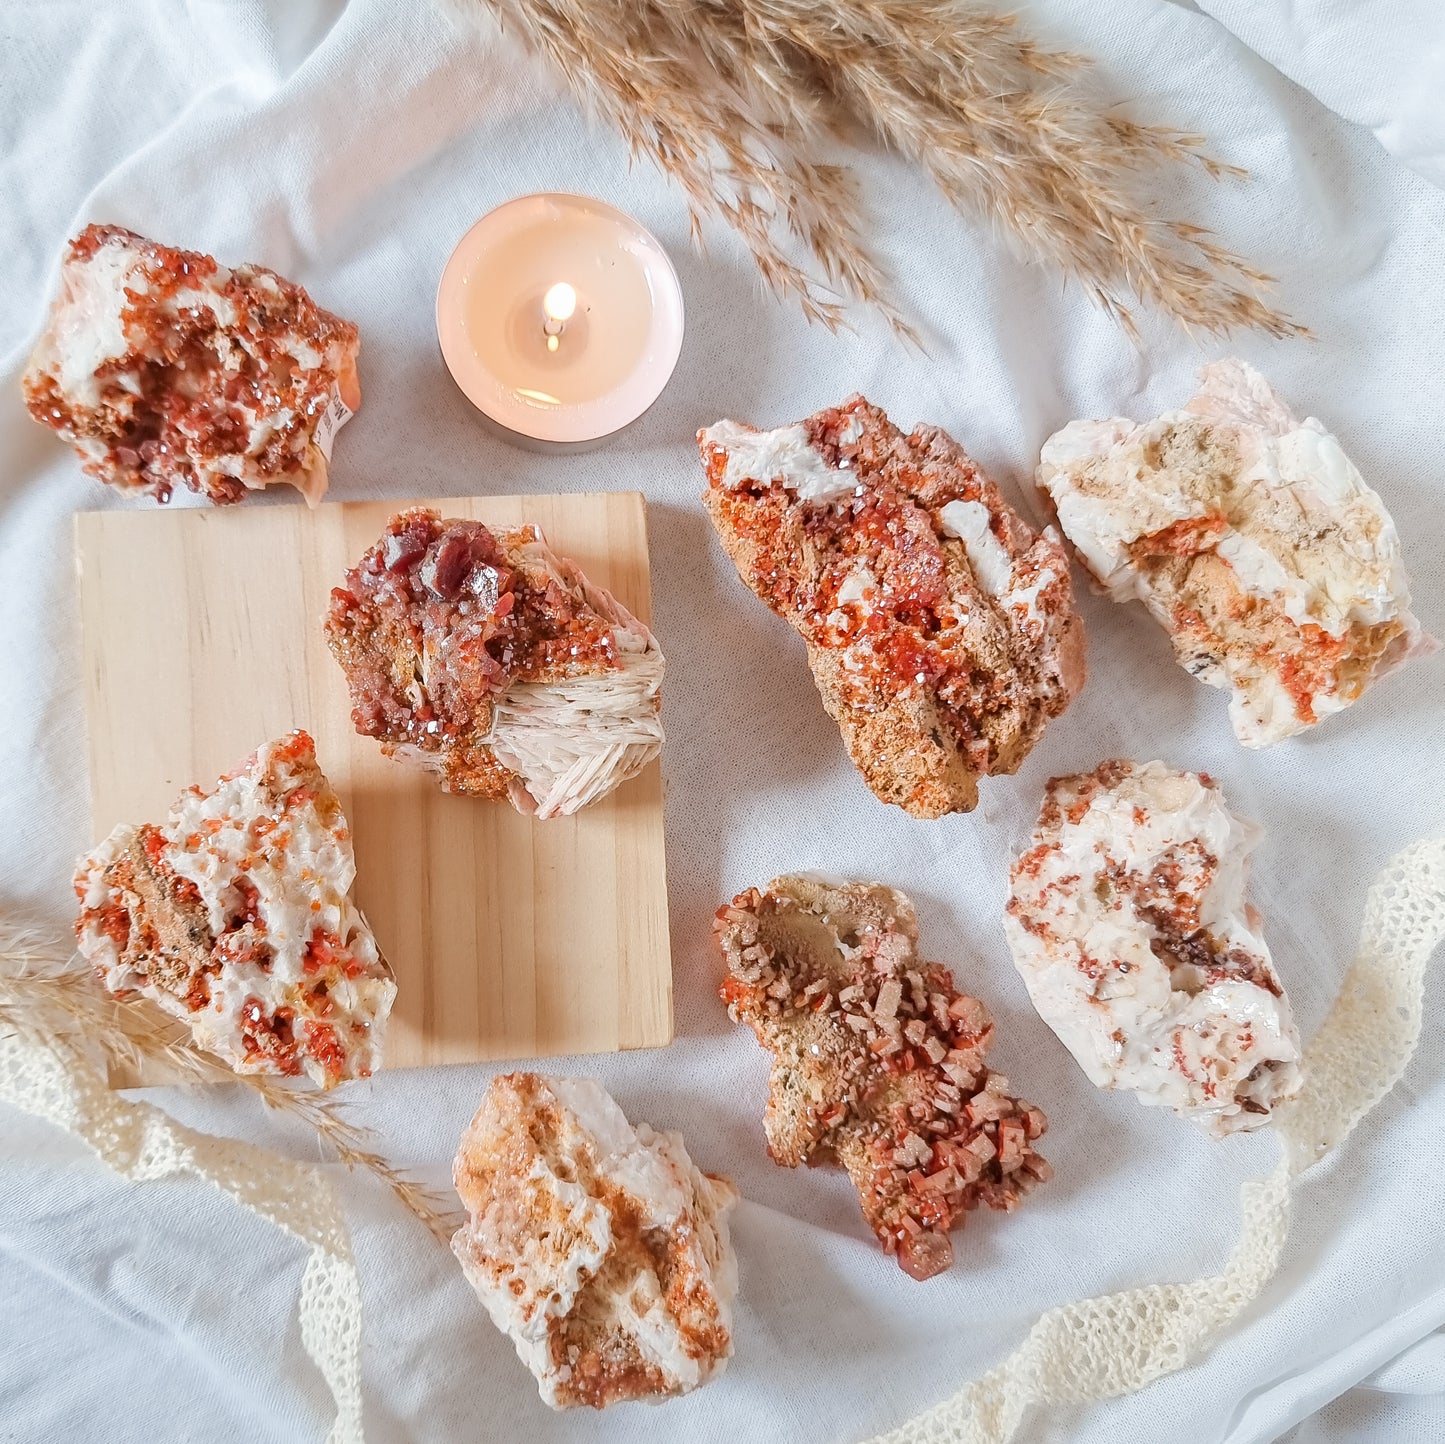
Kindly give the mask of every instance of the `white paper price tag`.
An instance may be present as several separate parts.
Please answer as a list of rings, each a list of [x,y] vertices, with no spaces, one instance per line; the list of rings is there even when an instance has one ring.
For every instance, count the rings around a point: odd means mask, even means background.
[[[315,433],[315,441],[329,465],[331,460],[333,443],[336,434],[354,414],[341,398],[338,384],[333,384],[328,402],[318,422]]]

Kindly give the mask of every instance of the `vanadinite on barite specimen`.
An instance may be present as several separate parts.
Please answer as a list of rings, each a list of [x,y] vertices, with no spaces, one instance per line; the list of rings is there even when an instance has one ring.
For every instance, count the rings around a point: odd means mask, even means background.
[[[661,690],[666,662],[651,630],[570,561],[555,554],[535,525],[493,530],[482,523],[417,507],[392,517],[383,535],[333,589],[325,625],[328,644],[347,678],[357,732],[378,739],[385,754],[434,771],[444,791],[509,800],[520,811],[544,819],[568,815],[608,795],[655,759],[662,747]]]
[[[1167,1107],[1218,1135],[1259,1127],[1301,1087],[1300,1045],[1289,1005],[1261,931],[1261,919],[1243,896],[1249,855],[1263,833],[1256,825],[1233,815],[1210,776],[1175,770],[1160,762],[1113,760],[1089,773],[1051,779],[1033,837],[1013,866],[1005,927],[1014,960],[1038,1011],[1098,1087],[1132,1091],[1145,1104]]]
[[[122,998],[139,993],[189,1025],[195,1042],[241,1073],[304,1074],[323,1087],[372,1073],[380,1064],[384,1029],[397,988],[366,921],[348,896],[356,873],[350,831],[337,795],[318,765],[311,736],[299,731],[268,743],[207,791],[194,786],[181,795],[163,824],[121,825],[79,862],[74,886],[81,905],[76,929],[80,951],[112,992]]]
[[[1080,560],[1114,601],[1140,600],[1168,633],[1179,663],[1197,679],[1232,692],[1229,714],[1237,738],[1248,747],[1263,747],[1302,732],[1360,699],[1378,680],[1437,647],[1412,613],[1399,536],[1380,496],[1369,488],[1335,437],[1315,418],[1298,419],[1262,375],[1240,360],[1223,360],[1201,369],[1199,392],[1185,406],[1138,425],[1124,418],[1073,421],[1045,443],[1037,476]]]

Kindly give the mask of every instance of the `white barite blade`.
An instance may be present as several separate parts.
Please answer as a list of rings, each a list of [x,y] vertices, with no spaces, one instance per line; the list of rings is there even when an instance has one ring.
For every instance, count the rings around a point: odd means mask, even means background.
[[[602,797],[637,774],[660,754],[664,738],[660,712],[660,693],[665,664],[654,639],[648,633],[641,649],[618,649],[619,670],[555,683],[513,685],[495,705],[490,743],[499,761],[520,776],[512,792],[514,805],[543,819],[571,814]]]

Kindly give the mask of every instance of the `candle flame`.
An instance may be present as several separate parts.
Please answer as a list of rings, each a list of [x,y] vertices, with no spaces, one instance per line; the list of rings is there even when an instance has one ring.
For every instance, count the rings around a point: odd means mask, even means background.
[[[567,282],[558,282],[547,291],[543,299],[543,309],[548,318],[557,322],[565,322],[574,314],[577,302],[576,290]]]

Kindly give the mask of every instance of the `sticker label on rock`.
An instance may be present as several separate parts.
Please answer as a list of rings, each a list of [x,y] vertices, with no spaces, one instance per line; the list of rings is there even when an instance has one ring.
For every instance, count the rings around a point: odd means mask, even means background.
[[[314,439],[329,465],[331,461],[333,442],[336,434],[354,414],[341,398],[338,384],[333,383],[327,404],[318,421]]]

